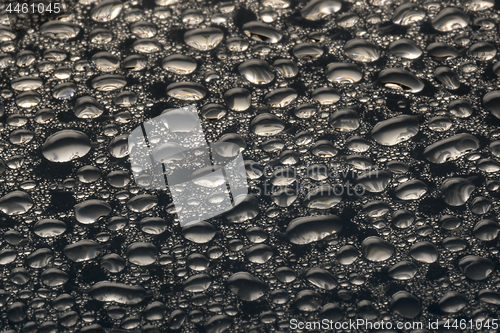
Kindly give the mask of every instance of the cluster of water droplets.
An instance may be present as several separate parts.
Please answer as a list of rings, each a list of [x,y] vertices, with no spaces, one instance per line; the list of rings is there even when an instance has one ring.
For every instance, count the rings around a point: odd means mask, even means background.
[[[466,318],[476,320],[496,319],[500,298],[498,273],[500,118],[499,10],[494,0],[433,1],[365,0],[312,0],[307,2],[286,0],[207,2],[167,0],[146,1],[80,0],[75,8],[46,23],[21,31],[11,29],[7,15],[0,15],[0,188],[1,233],[0,254],[0,319],[3,332],[68,332],[99,333],[119,329],[131,332],[288,332],[291,319],[346,321],[350,319],[398,321]],[[225,215],[181,228],[175,214],[184,207],[174,206],[169,192],[145,190],[148,178],[133,179],[128,153],[128,134],[141,123],[173,109],[196,104],[208,139],[222,157],[233,157],[243,152],[250,194]],[[176,131],[190,132],[192,119],[178,119]],[[211,178],[202,184],[209,187],[220,180]]]

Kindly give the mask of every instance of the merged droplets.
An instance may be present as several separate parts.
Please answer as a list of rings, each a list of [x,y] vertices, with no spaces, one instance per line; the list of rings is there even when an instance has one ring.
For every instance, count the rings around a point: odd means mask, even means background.
[[[479,147],[479,140],[473,135],[466,133],[462,133],[436,142],[425,148],[424,153],[425,158],[429,161],[436,164],[441,164],[446,162],[455,160],[465,155],[478,149]]]

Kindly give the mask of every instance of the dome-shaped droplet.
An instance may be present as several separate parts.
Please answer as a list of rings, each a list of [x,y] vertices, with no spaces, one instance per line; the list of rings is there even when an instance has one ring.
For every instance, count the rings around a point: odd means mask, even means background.
[[[120,13],[124,5],[118,0],[104,0],[96,5],[92,10],[90,15],[93,20],[97,22],[108,22],[115,19]]]
[[[256,21],[252,21],[244,24],[242,28],[244,33],[249,37],[257,41],[271,43],[276,43],[280,41],[283,35],[283,33],[279,31],[270,25],[265,23]]]
[[[449,90],[455,90],[459,88],[460,88],[460,83],[458,75],[452,70],[448,67],[444,66],[440,67],[438,67],[434,72],[434,76],[435,80],[439,83],[445,88]]]
[[[198,83],[192,82],[179,82],[170,84],[167,88],[167,94],[171,97],[182,100],[192,101],[199,100],[205,97],[207,91],[205,87]]]
[[[191,224],[186,225],[182,230],[183,235],[186,239],[198,244],[203,244],[209,242],[215,235],[216,231],[214,227],[210,223],[202,221],[204,222],[199,222]]]
[[[439,255],[438,251],[435,245],[429,242],[423,241],[415,243],[410,249],[409,255],[414,259],[420,262],[427,263],[433,263],[438,259]]]
[[[238,68],[238,72],[248,81],[254,84],[259,85],[268,84],[273,81],[275,77],[275,73],[271,67],[266,61],[259,59],[253,59],[243,62]]]
[[[427,13],[420,7],[418,3],[403,3],[396,8],[393,13],[392,20],[393,23],[405,26],[409,25],[413,23],[418,22],[424,19]]]
[[[397,68],[389,68],[381,71],[379,75],[379,82],[383,85],[388,88],[399,90],[408,91],[413,93],[417,93],[423,90],[424,86],[423,81],[418,78],[413,74],[405,70]]]
[[[349,108],[343,108],[335,112],[330,118],[329,125],[338,131],[345,132],[354,131],[360,126],[359,117],[357,112]]]
[[[254,301],[260,298],[264,295],[268,288],[268,287],[264,282],[257,278],[246,272],[237,272],[227,279],[227,284],[229,289],[237,296],[242,300],[249,302]]]
[[[418,271],[418,267],[412,262],[408,261],[401,261],[389,268],[388,273],[390,277],[396,280],[400,280],[403,281],[412,279]]]
[[[93,55],[92,58],[92,62],[97,69],[103,72],[111,72],[116,70],[119,68],[120,64],[119,58],[109,52],[103,51],[104,52],[99,52]]]
[[[329,87],[321,87],[323,88],[318,88],[314,90],[311,94],[311,99],[318,102],[323,105],[328,105],[333,104],[339,101],[340,100],[340,96],[338,92],[334,89]]]
[[[342,5],[340,1],[336,0],[310,0],[300,11],[301,15],[306,19],[312,21],[316,21],[321,20],[334,13],[339,11]]]
[[[43,219],[35,223],[33,230],[36,235],[40,237],[46,238],[51,237],[56,237],[62,234],[66,231],[67,227],[65,223],[59,220],[55,219]]]
[[[327,215],[323,216],[317,216],[296,218],[290,222],[286,230],[286,235],[291,243],[302,245],[318,241],[337,233],[342,229],[343,225],[339,217],[335,215]]]
[[[91,224],[95,223],[100,219],[105,217],[110,214],[111,210],[111,206],[107,203],[103,201],[95,199],[91,199],[78,204],[74,206],[75,216],[76,220],[83,224]]]
[[[92,97],[88,96],[84,96],[79,98],[78,98],[75,104],[74,110],[75,116],[79,118],[86,119],[96,118],[100,116],[104,111],[103,107]]]
[[[89,295],[94,299],[98,301],[105,302],[115,302],[121,304],[128,304],[130,305],[139,303],[146,298],[147,294],[145,289],[141,286],[129,285],[107,281],[100,281],[95,284],[90,288]]]
[[[355,64],[349,63],[334,62],[332,63],[328,64],[325,70],[325,73],[328,80],[334,83],[345,84],[354,83],[360,81],[363,77],[363,73],[359,67]]]
[[[223,31],[218,28],[212,27],[205,28],[201,28],[197,29],[189,30],[184,34],[184,40],[186,44],[198,50],[202,51],[206,51],[214,49],[222,40],[224,36]]]
[[[286,59],[279,59],[275,61],[274,60],[273,66],[283,77],[288,78],[292,78],[296,76],[299,72],[299,69],[297,65],[292,60]]]
[[[370,236],[363,240],[361,244],[361,248],[362,252],[366,259],[375,262],[379,262],[384,261],[388,259],[393,255],[395,251],[394,246],[390,243],[379,237],[375,236]]]
[[[292,88],[279,88],[272,91],[265,95],[264,99],[267,104],[272,107],[281,108],[286,106],[293,102],[297,98],[298,94],[296,90]]]
[[[52,20],[54,21],[49,21],[45,23],[40,27],[40,31],[42,36],[54,39],[65,40],[76,37],[79,33],[81,29],[80,26],[59,20]]]
[[[82,132],[74,130],[63,130],[50,135],[42,146],[42,155],[48,160],[52,162],[68,162],[84,156],[90,151],[91,147],[90,140],[86,134]]]
[[[128,260],[132,263],[139,266],[147,266],[155,262],[157,256],[158,250],[153,244],[144,242],[135,242],[127,247],[126,254]]]
[[[414,200],[419,199],[427,193],[428,187],[423,181],[414,179],[415,180],[410,180],[405,182],[401,184],[396,188],[394,193],[399,199],[404,200]]]
[[[318,58],[322,56],[324,52],[323,48],[318,45],[319,44],[313,43],[300,43],[302,44],[295,45],[292,50],[293,53],[296,58],[303,60],[313,60]]]
[[[91,260],[97,257],[101,253],[102,249],[102,245],[93,240],[88,239],[84,239],[66,246],[63,251],[66,256],[71,260],[75,262],[81,262]]]
[[[162,61],[162,67],[168,71],[176,74],[183,75],[191,74],[192,72],[196,70],[197,66],[197,62],[193,58],[180,54],[175,54],[166,57]]]
[[[347,42],[344,46],[344,52],[346,56],[355,61],[364,62],[373,62],[379,59],[381,55],[381,51],[378,46],[366,40],[362,39],[352,39]]]
[[[417,116],[401,115],[380,122],[375,125],[371,132],[372,138],[379,144],[387,146],[392,146],[410,139],[418,133],[419,129],[419,122]]]
[[[402,38],[398,40],[393,42],[389,45],[389,52],[396,56],[400,57],[404,59],[409,59],[411,60],[419,58],[423,54],[423,50],[413,41],[405,38]]]
[[[427,52],[430,57],[434,60],[439,61],[443,61],[450,60],[456,58],[459,54],[458,50],[453,46],[445,43],[439,42],[435,42],[430,44],[427,48]]]
[[[500,119],[500,90],[497,90],[489,92],[483,96],[483,104],[486,110],[488,110],[491,114]]]
[[[421,303],[419,299],[415,296],[405,291],[398,291],[393,295],[390,303],[390,307],[392,311],[400,315],[405,318],[414,318],[420,314],[421,310]]]
[[[434,28],[435,29],[442,32],[446,32],[451,31],[455,29],[462,29],[466,27],[469,23],[469,16],[459,9],[455,7],[447,7],[442,10],[432,19],[431,23]]]
[[[92,81],[92,87],[97,90],[100,91],[112,91],[117,90],[122,88],[126,85],[127,81],[126,78],[120,75],[104,75],[96,77]]]
[[[283,130],[285,126],[282,120],[276,116],[270,113],[264,113],[257,116],[251,121],[250,126],[250,131],[260,136],[270,136],[275,135],[279,133]]]

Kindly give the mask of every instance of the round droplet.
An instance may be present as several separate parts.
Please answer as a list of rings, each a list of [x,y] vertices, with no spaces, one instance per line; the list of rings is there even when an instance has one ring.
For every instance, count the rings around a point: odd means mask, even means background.
[[[292,51],[295,57],[302,60],[314,60],[322,56],[324,52],[323,48],[321,47],[317,44],[313,43],[302,43],[293,47]]]
[[[418,271],[418,267],[413,263],[408,261],[401,261],[391,267],[388,272],[389,276],[394,279],[404,281],[412,279]]]
[[[95,258],[100,254],[103,249],[101,245],[93,240],[88,239],[84,239],[72,244],[66,246],[63,251],[66,256],[71,260],[75,262],[81,262],[91,260]]]
[[[281,108],[286,106],[293,102],[297,98],[298,94],[296,90],[292,88],[279,88],[272,91],[265,95],[264,99],[267,105],[277,108]]]
[[[483,96],[483,104],[486,110],[488,110],[491,114],[500,119],[500,90],[497,90],[489,92]]]
[[[311,0],[302,8],[300,12],[303,17],[308,20],[314,21],[318,21],[323,19],[332,14],[339,11],[342,5],[340,1],[336,0]]]
[[[127,247],[126,253],[128,260],[132,263],[139,266],[147,266],[153,264],[156,260],[157,255],[158,251],[157,249],[153,244],[144,242],[136,242]]]

